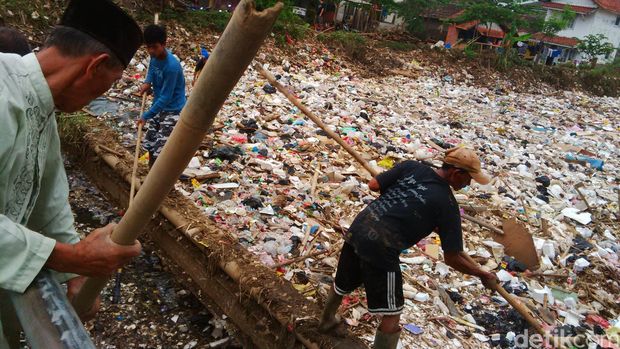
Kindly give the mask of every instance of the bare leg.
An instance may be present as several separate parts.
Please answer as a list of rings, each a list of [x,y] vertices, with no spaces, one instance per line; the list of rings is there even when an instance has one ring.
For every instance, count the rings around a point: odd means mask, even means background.
[[[388,315],[383,317],[381,323],[378,328],[376,334],[374,344],[374,349],[396,349],[398,345],[400,333],[401,332],[399,323],[400,315]]]
[[[379,330],[384,333],[395,333],[400,331],[400,327],[399,323],[400,319],[400,315],[386,315],[382,317],[382,320],[379,326]]]

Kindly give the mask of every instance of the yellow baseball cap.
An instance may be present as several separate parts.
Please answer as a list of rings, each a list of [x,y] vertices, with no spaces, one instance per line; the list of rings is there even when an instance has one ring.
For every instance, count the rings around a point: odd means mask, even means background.
[[[467,171],[474,180],[484,186],[490,182],[491,178],[481,170],[481,163],[477,154],[471,149],[463,147],[456,147],[446,150],[443,162],[452,165],[457,168]]]

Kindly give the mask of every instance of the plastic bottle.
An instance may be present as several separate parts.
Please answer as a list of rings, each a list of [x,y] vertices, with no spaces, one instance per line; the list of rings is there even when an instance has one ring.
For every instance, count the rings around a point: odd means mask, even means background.
[[[567,153],[565,159],[569,161],[571,161],[586,162],[590,164],[592,168],[594,168],[598,170],[603,170],[604,161],[600,159],[593,158],[577,154],[578,155],[576,155],[572,153]]]

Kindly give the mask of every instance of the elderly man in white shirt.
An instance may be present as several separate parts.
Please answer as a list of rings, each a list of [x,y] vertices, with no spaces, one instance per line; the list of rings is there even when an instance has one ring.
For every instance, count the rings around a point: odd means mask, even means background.
[[[0,348],[17,347],[18,343],[8,343],[6,338],[20,338],[9,331],[15,331],[14,324],[2,321],[13,316],[4,291],[23,292],[43,267],[53,270],[60,282],[68,281],[69,298],[77,292],[85,276],[110,276],[121,266],[140,253],[140,244],[121,246],[111,241],[112,224],[94,231],[81,241],[74,228],[74,222],[68,200],[68,185],[60,150],[60,143],[55,116],[55,109],[65,112],[77,111],[110,88],[119,78],[142,42],[142,32],[134,20],[110,0],[72,0],[66,10],[59,26],[54,29],[40,52],[22,57],[16,54],[0,53],[0,279],[0,330]],[[96,305],[88,314],[79,314],[84,317],[92,316],[97,309]]]

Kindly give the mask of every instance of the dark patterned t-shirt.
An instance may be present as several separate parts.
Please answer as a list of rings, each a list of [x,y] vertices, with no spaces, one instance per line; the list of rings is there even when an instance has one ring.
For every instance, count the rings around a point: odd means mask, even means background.
[[[460,252],[463,248],[460,213],[458,204],[452,193],[448,183],[431,168],[416,161],[405,161],[376,177],[382,194],[361,211],[352,224],[347,235],[347,241],[352,244],[360,257],[375,266],[390,269],[398,268],[400,252],[415,244],[428,235],[436,228],[441,239],[442,249],[446,252]]]

